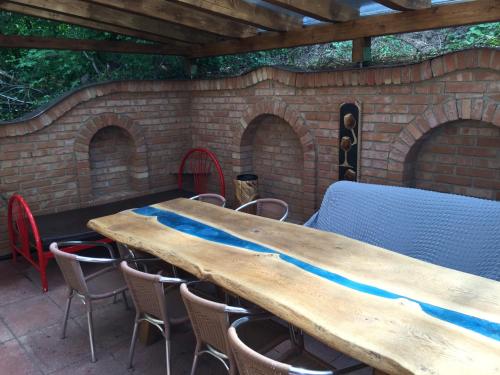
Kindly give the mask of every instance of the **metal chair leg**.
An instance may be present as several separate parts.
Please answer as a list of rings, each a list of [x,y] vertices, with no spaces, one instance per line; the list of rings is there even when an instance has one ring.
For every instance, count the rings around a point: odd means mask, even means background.
[[[166,363],[166,374],[169,375],[171,374],[170,357],[170,342],[169,338],[166,337],[165,340],[165,345]]]
[[[193,359],[192,367],[191,370],[190,375],[195,375],[196,370],[199,356],[199,353],[201,349],[201,343],[197,341]]]
[[[72,290],[71,289],[68,293],[67,301],[65,311],[62,330],[61,337],[61,339],[64,339],[66,336],[67,320],[68,322],[70,308],[73,296],[74,295]]]
[[[129,369],[133,367],[133,360],[137,338],[137,335],[139,323],[140,314],[136,314],[133,331],[131,343],[129,351],[128,366]]]
[[[92,306],[90,300],[86,299],[85,301],[87,308],[87,317],[89,336],[90,345],[91,353],[91,359],[92,363],[97,361],[95,353],[94,333],[93,328]]]

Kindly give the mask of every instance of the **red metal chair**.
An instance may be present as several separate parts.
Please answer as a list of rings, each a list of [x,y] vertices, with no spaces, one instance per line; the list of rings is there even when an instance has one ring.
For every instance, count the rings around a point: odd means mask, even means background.
[[[48,285],[46,271],[48,260],[55,257],[48,249],[44,250],[38,228],[34,217],[28,205],[21,195],[15,194],[9,199],[8,208],[8,229],[9,241],[12,253],[13,261],[17,261],[17,254],[21,255],[40,273],[42,288],[44,292],[48,291]],[[73,253],[94,247],[87,245],[76,245],[65,248],[64,252]],[[105,238],[97,242],[110,243],[110,239]]]
[[[206,149],[200,148],[194,148],[187,152],[183,158],[179,169],[178,178],[178,186],[181,190],[183,186],[183,173],[189,173],[193,175],[194,183],[194,189],[196,194],[200,194],[207,193],[208,180],[213,168],[214,168],[217,173],[219,182],[220,195],[225,197],[225,184],[223,172],[219,162],[214,153]]]

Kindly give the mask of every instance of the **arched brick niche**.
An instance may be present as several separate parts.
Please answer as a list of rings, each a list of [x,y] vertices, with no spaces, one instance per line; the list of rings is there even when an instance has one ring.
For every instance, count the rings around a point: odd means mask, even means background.
[[[109,113],[105,113],[90,119],[82,127],[75,141],[74,148],[77,161],[78,183],[80,202],[85,203],[100,201],[110,201],[139,192],[149,190],[149,177],[145,139],[138,128],[129,117]]]
[[[487,102],[480,99],[464,99],[449,101],[443,104],[430,108],[402,131],[397,140],[393,143],[389,158],[389,165],[391,182],[406,186],[479,197],[489,199],[500,200],[500,115],[500,105],[494,102]]]
[[[233,171],[235,175],[242,173],[256,173],[259,177],[259,192],[262,197],[273,197],[285,200],[290,206],[290,221],[303,222],[315,211],[316,171],[316,153],[313,140],[302,118],[294,111],[281,102],[271,102],[249,109],[241,121],[242,126],[240,131],[236,133],[234,141],[237,150],[233,159]]]
[[[446,123],[431,131],[429,135],[419,143],[411,158],[407,163],[407,168],[411,166],[408,173],[410,186],[431,190],[479,197],[489,199],[500,199],[500,128],[481,121],[467,120],[461,120],[450,123]]]

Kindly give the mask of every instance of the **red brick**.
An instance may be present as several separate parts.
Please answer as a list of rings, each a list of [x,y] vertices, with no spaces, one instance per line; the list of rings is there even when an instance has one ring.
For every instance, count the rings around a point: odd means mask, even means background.
[[[458,152],[463,155],[471,156],[486,157],[495,157],[496,155],[496,149],[482,148],[473,147],[475,148],[463,147],[462,147],[458,149]]]
[[[494,138],[478,138],[477,141],[477,146],[484,147],[489,147],[496,148],[500,149],[500,137],[496,137]]]
[[[443,75],[444,71],[443,60],[441,57],[439,57],[432,59],[431,62],[432,75],[435,77],[437,77]]]
[[[459,176],[447,175],[436,175],[434,179],[436,182],[440,183],[444,183],[453,185],[470,186],[472,182],[472,179],[468,177]]]
[[[447,82],[446,85],[446,92],[455,93],[482,93],[486,91],[486,86],[484,83],[460,82]]]
[[[444,56],[444,72],[446,73],[455,71],[457,68],[457,63],[456,54],[452,53]]]
[[[456,169],[456,173],[457,175],[473,177],[492,178],[494,178],[495,173],[493,170],[485,169],[471,168],[461,167],[457,167]]]

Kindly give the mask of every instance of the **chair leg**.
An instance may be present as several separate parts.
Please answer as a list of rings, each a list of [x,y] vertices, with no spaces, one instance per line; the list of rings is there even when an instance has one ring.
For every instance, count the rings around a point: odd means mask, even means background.
[[[91,359],[92,363],[97,361],[95,353],[94,333],[93,326],[92,308],[91,301],[87,299],[85,301],[87,308],[87,317],[89,336],[90,345],[91,353]]]
[[[140,314],[136,314],[133,331],[131,343],[129,351],[128,365],[128,369],[133,367],[133,360],[137,338],[137,335],[139,323]]]
[[[126,295],[126,291],[123,291],[122,294],[122,296],[125,307],[126,310],[130,310],[130,305],[129,307],[128,301]]]
[[[196,370],[199,356],[199,353],[201,349],[201,343],[197,340],[196,346],[194,354],[192,366],[191,370],[190,375],[195,375]]]
[[[66,306],[64,318],[63,323],[62,331],[61,335],[61,339],[63,339],[66,337],[66,333],[67,323],[69,317],[69,313],[73,296],[73,290],[70,289],[68,293],[67,301]]]
[[[166,364],[166,374],[169,375],[171,374],[170,357],[170,340],[167,336],[165,339],[165,346]]]

